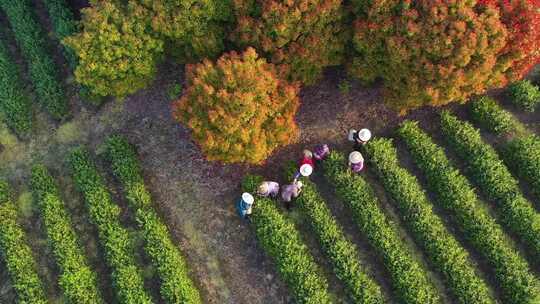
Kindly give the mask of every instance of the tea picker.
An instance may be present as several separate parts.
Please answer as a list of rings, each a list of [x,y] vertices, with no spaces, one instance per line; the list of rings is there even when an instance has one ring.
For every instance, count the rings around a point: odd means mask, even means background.
[[[354,173],[358,173],[362,171],[364,167],[364,159],[361,153],[357,151],[354,151],[349,154],[349,165],[351,169]]]
[[[274,198],[278,195],[280,187],[278,183],[277,182],[269,181],[263,181],[259,186],[257,193],[259,196],[264,197],[270,197]]]
[[[360,151],[361,147],[364,145],[371,139],[372,135],[370,130],[366,128],[364,128],[359,131],[357,131],[353,129],[349,130],[348,136],[348,140],[352,142],[354,142],[354,150],[356,151]]]
[[[240,217],[244,219],[249,219],[249,217],[252,213],[252,207],[254,203],[254,198],[250,193],[244,192],[241,197],[236,207],[237,207],[237,211]]]

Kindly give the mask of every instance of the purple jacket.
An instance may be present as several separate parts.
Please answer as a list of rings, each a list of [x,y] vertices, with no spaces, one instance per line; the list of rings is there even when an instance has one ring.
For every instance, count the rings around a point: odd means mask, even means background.
[[[292,198],[296,198],[300,194],[301,190],[295,183],[291,184],[290,184],[283,187],[281,196],[282,196],[283,201],[287,202],[291,202]]]
[[[329,153],[330,152],[329,148],[327,144],[322,144],[324,145],[319,145],[315,147],[313,155],[316,160],[321,160],[325,158]]]
[[[364,166],[364,162],[363,161],[356,164],[350,164],[351,170],[356,173],[358,173],[363,170]]]

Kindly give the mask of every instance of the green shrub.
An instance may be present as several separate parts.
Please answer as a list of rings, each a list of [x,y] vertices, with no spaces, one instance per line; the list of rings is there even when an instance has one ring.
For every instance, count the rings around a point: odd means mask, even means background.
[[[502,149],[504,161],[516,172],[519,177],[528,182],[531,187],[531,189],[536,196],[540,197],[540,137],[536,135],[530,135],[516,138],[508,142]]]
[[[509,89],[509,94],[511,98],[512,103],[521,109],[532,113],[540,102],[540,89],[529,81],[527,80],[522,80],[511,84],[508,89]]]
[[[120,209],[112,200],[111,196],[90,157],[89,153],[83,148],[76,148],[70,155],[69,160],[77,187],[84,197],[86,201],[91,220],[97,228],[99,239],[105,249],[106,260],[112,272],[112,276],[117,296],[120,303],[131,304],[149,304],[153,302],[146,292],[142,274],[138,268],[133,254],[134,250],[133,243],[126,229],[121,226],[119,220]]]
[[[147,12],[145,8],[131,2],[126,6],[108,1],[97,1],[90,7],[82,10],[82,21],[83,28],[82,32],[64,39],[66,46],[73,49],[77,54],[79,63],[74,73],[77,81],[88,89],[92,95],[100,97],[111,96],[124,97],[146,87],[154,78],[156,71],[156,65],[162,53],[163,47],[163,42],[152,35],[146,24]]]
[[[400,166],[397,156],[397,152],[390,139],[379,138],[369,142],[366,149],[370,161],[385,189],[392,199],[404,222],[412,233],[413,237],[422,248],[437,270],[442,274],[454,296],[458,299],[459,303],[495,303],[489,293],[486,283],[477,275],[466,251],[446,228],[440,218],[433,212],[431,203],[415,177]]]
[[[36,165],[32,169],[31,185],[35,199],[40,208],[45,225],[47,237],[60,270],[59,284],[62,288],[67,299],[72,303],[96,303],[94,304],[104,303],[97,286],[97,277],[89,265],[72,224],[71,219],[60,196],[57,186],[53,178],[48,171],[43,165]]]
[[[471,110],[472,118],[485,128],[497,134],[506,134],[524,132],[525,127],[507,111],[506,111],[493,99],[487,96],[483,96],[471,102]]]
[[[532,274],[527,263],[519,254],[517,249],[513,247],[499,225],[481,205],[472,187],[464,176],[453,166],[445,155],[444,150],[433,143],[429,136],[421,130],[415,122],[408,121],[403,124],[399,130],[400,137],[404,140],[412,155],[413,159],[427,178],[428,188],[435,193],[437,197],[436,201],[451,213],[454,221],[467,239],[490,264],[504,296],[505,302],[512,303],[538,303],[540,299],[540,292],[537,280]]]
[[[442,131],[451,148],[466,164],[466,171],[474,182],[485,195],[487,199],[495,202],[500,217],[507,228],[519,236],[530,247],[533,256],[540,257],[540,216],[534,208],[531,202],[524,198],[519,188],[517,180],[511,175],[508,169],[502,162],[493,148],[482,141],[479,131],[468,123],[460,120],[445,110],[441,117]]]
[[[373,248],[381,258],[389,274],[393,288],[402,302],[407,303],[427,304],[432,303],[440,303],[440,298],[436,289],[429,279],[426,271],[413,256],[412,252],[403,241],[396,226],[384,213],[372,188],[360,175],[352,173],[346,166],[347,162],[342,154],[332,151],[323,163],[325,177],[332,183],[340,197],[352,212],[352,216],[357,226],[366,237]]]
[[[24,231],[17,222],[18,215],[17,210],[10,197],[8,184],[4,181],[0,181],[0,252],[5,260],[7,268],[11,278],[12,283],[17,293],[19,303],[24,304],[44,304],[48,303],[44,290],[43,284],[36,271],[36,263],[32,254],[31,248],[28,246]]]
[[[23,56],[28,64],[29,71],[29,75],[32,81],[39,100],[52,116],[56,119],[62,119],[67,115],[69,110],[67,100],[54,62],[48,51],[43,30],[37,22],[30,5],[27,0],[16,1],[6,0],[0,0],[0,6],[6,14],[13,31],[15,37]]]
[[[299,233],[295,228],[292,222],[280,213],[274,202],[270,199],[266,198],[256,198],[251,219],[258,240],[265,251],[274,261],[278,271],[284,281],[287,285],[297,303],[302,304],[329,304],[331,301],[326,280],[321,274],[321,270],[315,262],[313,257],[304,243]],[[255,181],[260,180],[260,177],[253,178],[247,177],[250,180],[243,182],[243,185],[253,186]],[[251,190],[244,188],[244,191]]]
[[[140,166],[133,148],[124,137],[112,136],[107,141],[107,154],[112,163],[113,172],[122,184],[130,207],[135,211],[136,219],[143,233],[145,241],[145,250],[154,265],[161,280],[161,294],[167,303],[202,303],[199,293],[194,284],[188,275],[188,268],[182,254],[171,238],[168,229],[153,208],[150,194],[145,186]]]
[[[304,184],[302,192],[295,202],[307,217],[312,229],[317,237],[327,257],[333,266],[334,271],[336,275],[345,285],[349,295],[354,303],[385,303],[380,287],[377,284],[366,272],[365,266],[360,263],[357,249],[355,245],[347,239],[343,231],[327,206],[324,200],[317,191],[315,185],[307,179],[302,179]]]
[[[74,16],[68,4],[65,0],[43,0],[46,7],[53,26],[56,38],[61,41],[65,38],[73,35],[77,33],[78,29]],[[74,50],[64,45],[64,56],[73,71],[77,65],[77,58]]]
[[[32,110],[29,97],[25,93],[21,79],[19,76],[19,72],[18,68],[10,56],[4,41],[0,39],[0,108],[4,114],[7,125],[20,136],[26,135],[31,131],[32,123]]]

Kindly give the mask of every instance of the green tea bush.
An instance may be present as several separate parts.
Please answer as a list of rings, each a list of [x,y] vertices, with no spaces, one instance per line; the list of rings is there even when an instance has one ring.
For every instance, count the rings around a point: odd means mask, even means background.
[[[292,222],[280,213],[273,200],[266,198],[256,198],[253,208],[251,219],[258,240],[265,251],[274,261],[280,275],[292,293],[296,303],[303,304],[328,304],[332,302],[328,291],[328,285],[313,257],[304,243],[299,233],[295,228]],[[245,191],[253,190],[254,183],[261,179],[258,177],[249,177],[243,182],[243,186],[249,186],[243,190]]]
[[[32,81],[39,100],[52,116],[56,119],[61,119],[67,116],[69,110],[67,101],[63,87],[59,79],[59,75],[54,62],[48,51],[43,30],[36,20],[29,2],[26,0],[17,1],[5,0],[0,0],[0,8],[4,11],[11,26],[15,37],[23,56],[28,64],[29,71],[29,75]]]
[[[8,184],[4,181],[0,181],[0,252],[6,263],[7,269],[10,275],[13,286],[17,293],[19,303],[24,304],[44,304],[48,303],[44,290],[43,284],[36,271],[36,263],[33,257],[31,249],[27,243],[24,231],[17,222],[18,215],[16,207],[10,199],[9,188]]]
[[[487,96],[483,96],[471,102],[471,110],[472,118],[482,126],[490,131],[500,135],[518,132],[522,132],[525,128],[518,120],[514,118],[510,112],[506,111],[493,99]]]
[[[65,0],[43,0],[44,3],[47,9],[51,22],[52,22],[56,38],[61,41],[65,38],[73,35],[77,33],[78,27],[73,14],[68,4]],[[77,65],[77,57],[74,50],[64,45],[64,55],[71,69],[74,70]]]
[[[72,224],[71,219],[60,196],[57,186],[53,178],[48,171],[43,165],[37,165],[32,168],[31,184],[33,193],[36,201],[40,208],[45,225],[47,237],[60,270],[59,284],[63,290],[66,297],[72,303],[96,303],[94,304],[104,303],[98,288],[96,273],[89,267],[88,262]]]
[[[540,137],[536,135],[529,135],[527,136],[519,137],[512,140],[505,144],[502,150],[502,154],[505,162],[516,172],[519,177],[528,182],[531,187],[531,189],[536,196],[540,197]]]
[[[458,299],[459,303],[494,303],[486,284],[477,274],[470,260],[467,252],[446,228],[440,218],[433,212],[431,204],[416,178],[399,165],[397,152],[390,139],[379,138],[369,142],[366,149],[370,161],[385,189],[393,200],[405,224],[409,227],[413,237],[425,252],[427,256],[438,271],[442,273],[454,296]]]
[[[0,39],[0,108],[4,115],[7,125],[20,136],[26,135],[31,131],[32,125],[32,110],[30,100],[24,90],[17,66],[13,61],[8,52],[7,46],[5,45],[4,41]]]
[[[145,250],[154,265],[161,280],[161,294],[167,303],[202,303],[199,293],[194,284],[188,275],[188,268],[179,248],[175,245],[165,224],[159,217],[153,208],[150,194],[145,186],[140,166],[133,148],[124,137],[117,136],[108,137],[106,145],[107,149],[107,154],[112,163],[113,172],[123,186],[130,207],[135,211],[136,219],[143,233],[145,241]]]
[[[138,268],[133,254],[134,248],[127,230],[120,225],[119,219],[120,209],[112,200],[111,196],[90,157],[89,153],[83,148],[77,148],[69,155],[69,160],[77,187],[84,197],[86,201],[91,220],[97,228],[99,238],[106,251],[105,255],[108,265],[112,271],[113,282],[119,302],[125,304],[149,304],[153,301],[146,292],[142,274]]]
[[[522,80],[511,84],[508,89],[509,89],[509,94],[511,98],[512,103],[521,109],[532,113],[540,102],[540,91],[539,87],[534,85],[528,80]]]
[[[530,248],[533,256],[540,257],[540,216],[533,207],[532,203],[525,198],[519,188],[517,180],[513,177],[506,166],[502,162],[493,148],[482,141],[479,131],[470,124],[457,118],[448,111],[444,111],[441,116],[441,124],[443,133],[449,145],[467,165],[466,169],[472,180],[486,196],[487,200],[495,201],[500,218],[506,227],[519,236]]]
[[[427,178],[428,187],[437,197],[436,201],[451,213],[454,221],[467,239],[490,264],[504,296],[505,303],[538,303],[540,299],[540,291],[537,280],[531,272],[527,263],[519,254],[516,248],[512,246],[502,229],[481,205],[472,187],[464,176],[453,166],[445,155],[444,150],[433,143],[429,136],[421,130],[415,122],[407,121],[401,126],[398,133],[405,142],[415,162]]]
[[[323,163],[324,173],[327,178],[335,188],[337,193],[352,212],[352,216],[357,226],[366,237],[373,248],[381,258],[389,274],[394,289],[401,302],[408,304],[412,303],[419,304],[440,303],[440,298],[436,289],[429,279],[426,271],[413,256],[412,252],[403,241],[395,224],[391,222],[384,213],[372,188],[360,175],[352,173],[346,166],[347,162],[342,154],[332,151]]]
[[[343,282],[347,289],[349,295],[354,303],[385,303],[380,287],[366,272],[365,266],[360,263],[357,248],[346,236],[317,190],[315,185],[307,179],[303,179],[304,186],[303,186],[301,195],[297,198],[296,203],[307,217],[312,229],[317,237],[327,257],[333,266],[334,271],[337,277]]]
[[[509,112],[505,110],[493,101],[482,104],[473,103],[473,118],[483,127],[499,135],[504,134],[508,134],[513,137],[507,141],[502,145],[501,150],[503,159],[508,166],[521,178],[528,182],[535,194],[540,196],[540,138],[528,131],[524,125]]]

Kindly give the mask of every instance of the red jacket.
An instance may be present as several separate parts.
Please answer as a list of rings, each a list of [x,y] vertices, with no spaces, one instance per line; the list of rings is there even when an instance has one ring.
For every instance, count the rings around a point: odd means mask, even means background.
[[[315,167],[314,164],[313,158],[304,157],[301,162],[300,165],[301,166],[305,164],[308,164],[312,166],[313,169]]]

